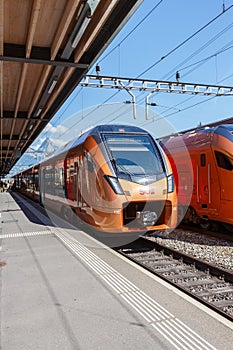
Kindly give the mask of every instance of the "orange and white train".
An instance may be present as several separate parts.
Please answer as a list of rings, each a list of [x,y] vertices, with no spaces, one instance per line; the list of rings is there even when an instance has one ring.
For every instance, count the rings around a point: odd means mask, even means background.
[[[61,214],[70,221],[74,215],[98,231],[111,233],[132,232],[142,232],[175,228],[177,220],[177,200],[172,170],[169,160],[163,150],[147,131],[137,127],[122,125],[102,125],[90,129],[55,155],[39,164],[15,176],[15,187],[33,199],[39,201],[46,207]]]
[[[208,228],[211,224],[216,227],[221,222],[228,230],[233,231],[233,124],[225,124],[214,127],[210,127],[198,129],[179,136],[171,137],[166,141],[163,141],[163,147],[170,160],[173,167],[178,197],[178,204],[180,216],[184,216],[184,221],[189,222],[200,223],[203,228]]]

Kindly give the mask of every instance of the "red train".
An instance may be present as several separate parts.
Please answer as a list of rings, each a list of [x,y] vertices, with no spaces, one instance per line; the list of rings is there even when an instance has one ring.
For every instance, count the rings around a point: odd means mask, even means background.
[[[149,231],[175,228],[177,220],[177,199],[174,185],[172,169],[167,157],[161,148],[146,131],[134,126],[116,125],[102,125],[91,129],[69,144],[61,151],[43,162],[15,176],[15,185],[19,190],[33,199],[41,202],[45,207],[62,214],[69,221],[74,216],[95,228],[97,231],[117,233],[124,232],[136,232],[141,233]]]
[[[203,228],[207,228],[211,225],[216,226],[220,222],[229,230],[233,232],[233,124],[227,124],[214,127],[199,129],[184,134],[179,136],[171,137],[163,143],[163,147],[173,166],[175,181],[177,185],[178,203],[180,217],[184,217],[184,221],[189,222],[200,223]]]

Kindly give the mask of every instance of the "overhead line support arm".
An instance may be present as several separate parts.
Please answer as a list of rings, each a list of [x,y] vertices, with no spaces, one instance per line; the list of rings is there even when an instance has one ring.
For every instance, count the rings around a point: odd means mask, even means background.
[[[223,86],[204,84],[189,83],[173,81],[167,81],[151,80],[128,78],[114,77],[108,76],[90,75],[86,75],[83,81],[81,81],[79,85],[85,87],[98,87],[116,89],[124,89],[128,91],[128,92],[133,90],[138,91],[160,92],[164,92],[184,94],[193,94],[205,96],[233,96],[233,86]]]

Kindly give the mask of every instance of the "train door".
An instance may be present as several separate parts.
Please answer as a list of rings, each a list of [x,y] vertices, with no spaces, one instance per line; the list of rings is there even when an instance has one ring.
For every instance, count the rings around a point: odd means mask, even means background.
[[[221,200],[232,201],[233,201],[233,190],[232,192],[233,186],[233,159],[227,155],[222,153],[223,152],[215,151],[215,155],[217,163],[221,192]]]
[[[200,209],[206,210],[210,210],[218,212],[220,203],[220,199],[219,182],[211,148],[210,148],[198,154],[199,160],[197,163],[197,167],[196,171],[197,181],[196,195],[197,203]]]
[[[81,180],[80,176],[81,160],[81,156],[78,156],[77,158],[77,162],[75,166],[76,176],[76,190],[77,206],[80,207],[81,207]]]
[[[178,165],[177,163],[177,168],[178,178],[176,182],[177,184],[177,189],[179,201],[183,206],[189,206],[192,194],[193,186],[193,175],[191,167],[191,165],[184,164],[180,161]]]
[[[67,174],[68,192],[68,198],[73,201],[76,201],[76,197],[77,191],[76,187],[77,183],[76,178],[76,174],[74,166],[74,157],[69,157],[69,158],[67,161]]]
[[[92,195],[93,189],[91,188],[92,184],[91,180],[90,163],[90,156],[88,152],[84,152],[82,172],[83,177],[82,178],[82,186],[83,194],[82,192],[84,202],[84,206],[91,206],[92,202]]]
[[[73,200],[74,200],[77,206],[78,200],[78,157],[76,156],[74,157],[73,170],[73,192],[74,192],[73,196]]]
[[[45,176],[44,167],[41,166],[40,168],[39,177],[39,185],[40,199],[40,203],[43,204],[44,204],[45,198]]]
[[[90,207],[93,205],[96,188],[93,188],[93,184],[95,184],[94,162],[91,156],[88,152],[85,152],[77,158],[76,167],[76,183],[77,203],[78,207],[82,208],[85,207]]]
[[[76,181],[76,189],[77,205],[80,209],[84,206],[83,191],[83,180],[84,176],[83,171],[84,173],[83,162],[83,156],[81,155],[79,155],[77,159],[77,163],[76,174],[77,172]]]

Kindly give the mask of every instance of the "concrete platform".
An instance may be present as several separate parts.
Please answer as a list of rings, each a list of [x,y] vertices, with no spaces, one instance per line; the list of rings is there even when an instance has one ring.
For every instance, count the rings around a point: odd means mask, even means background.
[[[102,350],[137,349],[157,350],[178,349],[232,350],[233,324],[205,307],[126,259],[120,256],[109,248],[86,234],[50,214],[50,219],[42,214],[24,198],[6,193],[0,193],[0,288],[1,304],[0,315],[1,337],[0,350],[62,349]]]

